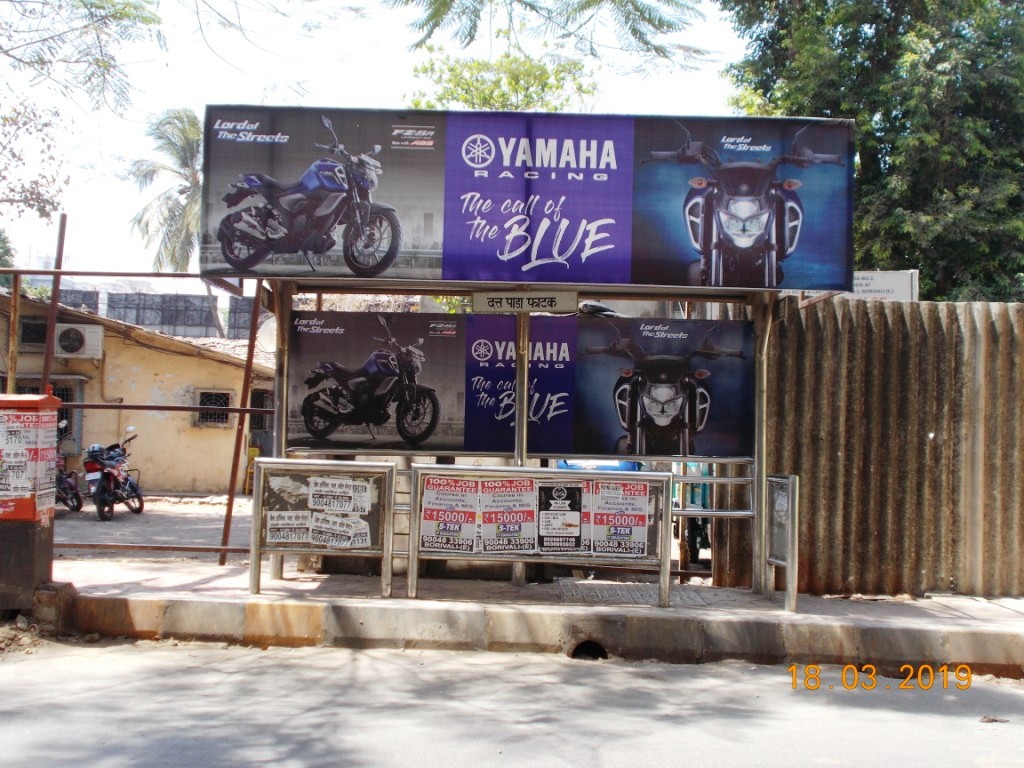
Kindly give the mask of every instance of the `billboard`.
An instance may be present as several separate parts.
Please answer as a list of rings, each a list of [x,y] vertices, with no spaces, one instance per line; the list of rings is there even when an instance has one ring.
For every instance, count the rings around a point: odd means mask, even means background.
[[[337,454],[400,453],[512,455],[515,449],[516,389],[515,317],[504,315],[464,315],[295,311],[289,328],[287,449]],[[541,315],[529,319],[527,453],[536,456],[663,456],[748,457],[753,455],[754,395],[754,334],[751,322]]]
[[[209,106],[205,124],[202,272],[206,275],[316,276],[626,286],[691,286],[843,290],[852,288],[853,131],[851,121],[786,118],[683,118],[524,113],[310,109],[243,106]]]

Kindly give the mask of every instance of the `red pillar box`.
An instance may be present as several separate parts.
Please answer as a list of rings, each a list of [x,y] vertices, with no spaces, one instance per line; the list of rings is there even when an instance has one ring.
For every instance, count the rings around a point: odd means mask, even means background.
[[[42,584],[52,580],[53,524],[55,509],[54,481],[56,468],[57,409],[62,402],[51,394],[41,395],[0,395],[0,610],[30,608],[34,591]]]

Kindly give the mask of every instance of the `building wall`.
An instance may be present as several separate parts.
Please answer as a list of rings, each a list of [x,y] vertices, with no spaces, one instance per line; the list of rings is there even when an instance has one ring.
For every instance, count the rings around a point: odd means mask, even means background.
[[[214,359],[197,349],[195,353],[166,348],[160,337],[132,332],[133,339],[109,329],[105,330],[102,360],[53,358],[51,382],[80,384],[81,402],[111,405],[110,409],[70,409],[70,422],[76,439],[63,444],[65,452],[75,450],[69,461],[70,468],[81,470],[81,454],[90,443],[109,444],[120,440],[129,424],[136,428],[137,437],[131,444],[130,466],[140,469],[143,492],[227,493],[238,414],[229,414],[225,426],[200,426],[193,411],[159,411],[159,406],[196,406],[198,391],[227,392],[230,406],[238,406],[243,384],[244,366]],[[18,383],[38,385],[42,364],[42,349],[22,351],[18,363]],[[273,388],[268,378],[259,376],[253,386],[264,389]],[[155,406],[145,410],[115,409],[118,404]],[[244,482],[245,457],[242,453],[237,488]],[[2,322],[5,341],[7,317]]]

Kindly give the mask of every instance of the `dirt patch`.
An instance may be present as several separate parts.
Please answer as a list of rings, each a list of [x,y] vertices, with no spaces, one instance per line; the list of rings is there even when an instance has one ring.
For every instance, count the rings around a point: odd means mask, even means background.
[[[3,622],[0,626],[0,655],[15,653],[25,653],[30,654],[35,652],[51,640],[39,633],[39,628],[22,614],[12,621]]]

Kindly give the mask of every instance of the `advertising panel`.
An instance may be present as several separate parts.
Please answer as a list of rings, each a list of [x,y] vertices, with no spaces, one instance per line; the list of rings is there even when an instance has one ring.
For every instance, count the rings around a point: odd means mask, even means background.
[[[852,283],[852,122],[803,118],[690,118],[524,113],[400,111],[209,106],[205,125],[202,272],[207,275],[303,276],[547,283],[850,290]]]
[[[515,318],[510,316],[296,311],[292,314],[288,368],[288,449],[352,454],[366,452],[511,455],[515,450],[516,372]],[[539,456],[663,456],[750,457],[753,453],[754,411],[754,337],[752,323],[741,322],[572,316],[532,316],[529,327],[527,453]]]
[[[264,522],[261,545],[270,548],[286,546],[330,550],[380,549],[383,545],[383,493],[380,469],[371,473],[356,469],[278,461],[275,465],[265,462],[261,474],[262,485],[259,491],[260,512]]]

